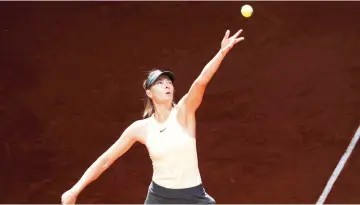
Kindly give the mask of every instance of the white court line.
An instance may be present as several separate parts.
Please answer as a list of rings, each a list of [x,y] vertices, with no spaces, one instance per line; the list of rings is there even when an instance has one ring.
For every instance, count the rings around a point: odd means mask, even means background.
[[[360,126],[359,126],[355,134],[347,148],[346,152],[344,153],[335,169],[328,182],[326,186],[318,200],[316,204],[319,205],[319,204],[323,204],[332,188],[332,187],[336,180],[338,176],[342,170],[347,160],[351,154],[356,145],[357,141],[359,140],[360,134]]]

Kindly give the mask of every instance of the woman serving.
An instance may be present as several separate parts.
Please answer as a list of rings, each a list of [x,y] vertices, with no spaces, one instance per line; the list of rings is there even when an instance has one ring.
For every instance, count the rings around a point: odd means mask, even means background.
[[[174,88],[173,84],[175,77],[173,73],[169,71],[154,70],[150,72],[143,84],[144,89],[148,98],[145,107],[143,118],[135,121],[128,126],[123,132],[117,141],[96,160],[86,171],[77,183],[70,189],[63,194],[61,198],[63,204],[74,204],[81,191],[89,184],[96,179],[117,159],[129,150],[136,141],[146,146],[153,165],[153,170],[152,181],[149,186],[148,192],[145,200],[145,204],[186,204],[193,203],[214,204],[215,200],[211,196],[207,194],[202,184],[198,163],[196,144],[196,121],[195,114],[197,109],[201,105],[204,93],[209,82],[219,67],[223,59],[233,46],[244,39],[244,37],[238,37],[242,30],[229,37],[231,31],[227,30],[222,40],[220,49],[210,62],[208,62],[199,75],[192,84],[188,92],[182,97],[178,103],[174,103]]]

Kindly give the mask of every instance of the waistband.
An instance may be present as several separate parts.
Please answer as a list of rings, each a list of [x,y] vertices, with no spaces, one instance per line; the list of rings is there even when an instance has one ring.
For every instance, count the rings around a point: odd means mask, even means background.
[[[200,184],[196,186],[188,188],[176,189],[167,188],[159,185],[152,181],[149,187],[149,190],[152,194],[157,195],[161,197],[172,198],[183,198],[189,196],[202,196],[206,193],[202,184]]]

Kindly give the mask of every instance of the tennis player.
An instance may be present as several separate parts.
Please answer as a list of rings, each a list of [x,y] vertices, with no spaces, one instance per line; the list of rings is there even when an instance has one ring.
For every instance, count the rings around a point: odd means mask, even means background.
[[[135,121],[128,126],[123,132],[117,141],[96,160],[86,171],[77,183],[70,189],[61,196],[62,204],[74,204],[81,191],[88,185],[95,180],[119,158],[130,149],[135,142],[145,145],[149,153],[149,156],[152,161],[153,169],[152,179],[145,200],[145,204],[214,204],[217,202],[204,189],[198,165],[198,161],[196,145],[196,121],[195,114],[202,102],[203,96],[207,86],[211,79],[218,69],[225,56],[236,44],[245,38],[240,36],[242,29],[229,38],[230,32],[231,31],[227,30],[221,42],[221,47],[214,57],[209,61],[195,80],[186,94],[180,99],[178,103],[174,103],[174,87],[175,75],[170,71],[152,70],[142,85],[147,96],[143,118]]]

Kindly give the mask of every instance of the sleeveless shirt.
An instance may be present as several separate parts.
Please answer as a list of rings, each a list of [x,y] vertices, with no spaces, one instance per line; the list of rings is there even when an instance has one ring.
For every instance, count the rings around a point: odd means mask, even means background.
[[[173,108],[165,122],[161,124],[157,122],[153,114],[149,119],[146,141],[146,145],[152,162],[153,170],[152,180],[159,185],[168,188],[176,189],[193,187],[201,184],[201,178],[198,166],[198,162],[196,144],[195,138],[188,134],[184,128],[183,129],[177,120],[176,115],[175,108]]]

